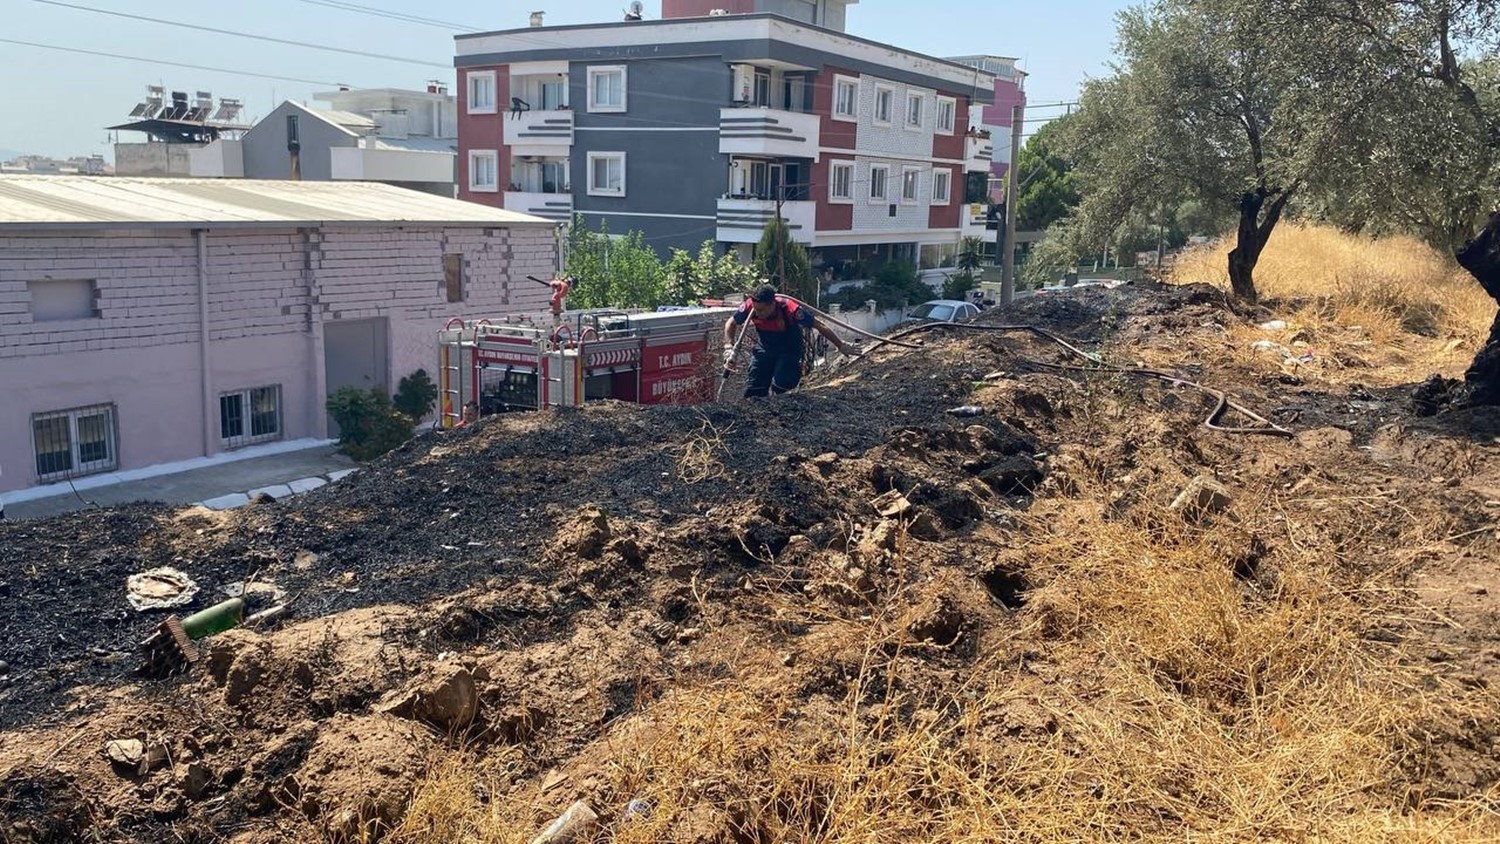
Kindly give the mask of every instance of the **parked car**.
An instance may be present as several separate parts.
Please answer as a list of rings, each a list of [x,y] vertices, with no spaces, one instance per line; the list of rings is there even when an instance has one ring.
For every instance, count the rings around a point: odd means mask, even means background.
[[[920,305],[907,315],[907,320],[915,321],[954,322],[969,319],[978,315],[980,310],[974,303],[958,300],[939,299],[926,302]]]

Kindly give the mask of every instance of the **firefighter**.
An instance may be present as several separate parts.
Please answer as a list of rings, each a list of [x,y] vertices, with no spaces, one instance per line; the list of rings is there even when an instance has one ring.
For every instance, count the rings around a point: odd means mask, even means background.
[[[732,361],[735,351],[735,326],[743,326],[748,318],[757,331],[744,396],[748,398],[784,393],[795,388],[801,380],[804,345],[804,329],[814,329],[847,356],[857,356],[858,352],[843,342],[830,328],[818,321],[810,310],[789,297],[778,295],[774,286],[763,283],[724,324],[724,354],[726,370]]]

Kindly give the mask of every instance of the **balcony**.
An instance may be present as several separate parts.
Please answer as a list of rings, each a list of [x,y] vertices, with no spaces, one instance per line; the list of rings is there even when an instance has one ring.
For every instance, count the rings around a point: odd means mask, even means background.
[[[571,221],[573,204],[571,195],[563,193],[519,192],[508,191],[504,195],[504,209],[532,215],[555,221],[566,222]]]
[[[965,148],[965,172],[989,172],[994,156],[994,146],[992,138],[982,135],[970,135],[966,137]]]
[[[757,243],[766,223],[776,216],[776,202],[772,200],[748,198],[722,198],[717,201],[716,241],[732,243]],[[786,201],[781,204],[782,217],[786,219],[791,236],[795,241],[805,244],[812,244],[816,228],[815,203],[811,201]]]
[[[820,132],[820,118],[816,115],[763,107],[723,108],[720,112],[720,154],[732,154],[801,158],[816,160],[819,156]]]
[[[336,147],[331,149],[331,178],[337,180],[392,182],[441,183],[451,184],[454,180],[455,155],[450,152],[435,152],[385,148],[378,146],[360,146],[356,147]]]
[[[522,112],[518,117],[512,117],[508,111],[502,121],[503,142],[510,147],[513,155],[553,156],[566,155],[573,142],[574,118],[572,110],[560,109],[556,110],[539,110]]]

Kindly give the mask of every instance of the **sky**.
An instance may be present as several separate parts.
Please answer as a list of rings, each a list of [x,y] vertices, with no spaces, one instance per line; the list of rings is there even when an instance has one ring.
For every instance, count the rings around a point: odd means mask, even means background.
[[[39,0],[0,0],[0,161],[22,153],[62,157],[100,153],[111,159],[107,126],[124,122],[131,108],[144,99],[147,84],[241,98],[251,121],[269,112],[284,99],[312,102],[312,94],[336,86],[422,88],[430,78],[453,82],[453,34],[525,27],[531,11],[544,10],[546,26],[620,20],[628,0],[426,0],[420,4],[393,0],[196,0],[65,0],[67,4],[393,57],[374,58],[248,39],[85,11]],[[1017,57],[1028,74],[1028,95],[1033,104],[1073,101],[1082,80],[1107,74],[1114,38],[1114,14],[1129,4],[1123,0],[864,0],[848,9],[848,33],[934,56],[989,54]],[[147,59],[138,61],[14,44],[8,40]],[[1036,128],[1034,120],[1059,114],[1061,109],[1039,109],[1029,114],[1028,133]],[[659,18],[660,0],[645,1],[644,18]],[[419,23],[368,13],[371,9],[424,19]],[[144,136],[126,132],[124,140],[144,140]],[[209,70],[169,65],[165,62],[214,68]]]

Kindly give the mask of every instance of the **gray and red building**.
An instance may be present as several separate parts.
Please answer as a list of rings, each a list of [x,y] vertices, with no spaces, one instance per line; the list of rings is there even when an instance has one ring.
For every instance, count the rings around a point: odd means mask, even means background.
[[[991,168],[982,139],[969,131],[971,110],[994,101],[995,75],[978,68],[843,33],[845,0],[761,0],[698,2],[663,0],[663,20],[516,29],[459,36],[456,40],[459,107],[459,198],[562,221],[578,215],[593,229],[604,223],[611,232],[641,231],[656,249],[694,249],[706,239],[748,253],[766,221],[779,214],[822,266],[869,258],[938,266],[951,257],[967,224],[966,174]]]

